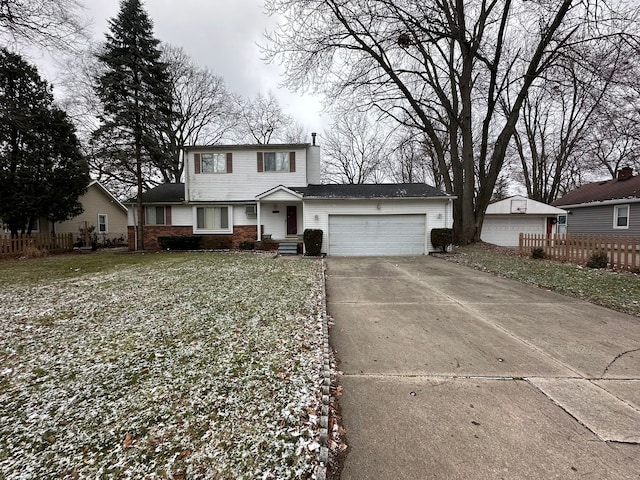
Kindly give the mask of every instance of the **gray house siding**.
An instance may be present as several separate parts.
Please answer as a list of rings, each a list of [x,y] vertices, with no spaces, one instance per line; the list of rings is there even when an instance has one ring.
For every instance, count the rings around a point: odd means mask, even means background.
[[[618,205],[629,205],[629,228],[613,228],[615,205],[572,207],[564,207],[570,212],[567,217],[567,233],[576,234],[601,234],[620,236],[640,236],[640,204],[635,199],[630,202],[617,204]]]

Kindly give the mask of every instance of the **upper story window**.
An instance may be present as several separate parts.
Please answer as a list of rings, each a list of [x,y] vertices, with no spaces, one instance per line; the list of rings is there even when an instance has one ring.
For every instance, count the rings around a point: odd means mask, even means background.
[[[629,205],[615,205],[614,208],[614,219],[613,229],[629,229],[629,213],[630,209]]]
[[[226,155],[222,153],[201,153],[202,170],[201,168],[202,173],[226,173]]]
[[[194,171],[196,174],[205,173],[212,173],[216,174],[227,173],[232,173],[233,166],[232,163],[232,155],[231,151],[226,153],[194,153]]]
[[[295,152],[257,152],[257,172],[296,172],[295,156]]]

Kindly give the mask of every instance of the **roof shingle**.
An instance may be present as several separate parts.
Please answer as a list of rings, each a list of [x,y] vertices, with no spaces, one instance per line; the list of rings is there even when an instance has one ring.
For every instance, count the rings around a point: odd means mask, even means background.
[[[574,205],[595,202],[622,199],[640,199],[640,174],[623,180],[614,179],[586,184],[565,194],[562,198],[558,199],[551,204],[555,206]]]
[[[302,194],[304,198],[354,199],[415,198],[432,198],[436,197],[445,198],[450,197],[447,193],[430,185],[414,183],[400,183],[398,184],[337,184],[309,185],[306,187],[289,187],[289,189]]]

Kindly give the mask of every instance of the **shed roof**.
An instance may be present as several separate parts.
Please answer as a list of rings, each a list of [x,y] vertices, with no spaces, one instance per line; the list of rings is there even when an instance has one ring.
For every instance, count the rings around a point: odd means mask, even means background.
[[[615,179],[589,183],[569,192],[559,199],[553,202],[554,206],[576,205],[620,199],[640,199],[640,175],[636,175],[625,179]]]
[[[374,199],[397,198],[432,198],[453,199],[454,197],[441,190],[426,184],[412,183],[398,183],[394,184],[341,184],[309,185],[306,187],[289,187],[289,189],[302,194],[305,199],[311,198],[326,199]]]

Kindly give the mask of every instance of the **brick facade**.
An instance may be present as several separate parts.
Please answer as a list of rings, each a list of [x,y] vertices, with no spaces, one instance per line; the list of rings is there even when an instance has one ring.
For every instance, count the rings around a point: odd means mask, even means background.
[[[160,248],[158,244],[157,238],[164,236],[183,236],[194,235],[192,226],[188,226],[144,225],[144,244],[145,250],[152,251],[158,251]],[[257,225],[249,225],[247,226],[233,226],[232,244],[233,248],[238,248],[239,244],[244,241],[250,241],[255,242],[257,237]],[[132,251],[136,249],[135,240],[135,230],[133,226],[128,226],[128,248]]]

